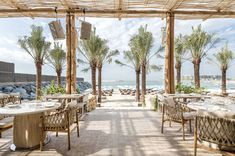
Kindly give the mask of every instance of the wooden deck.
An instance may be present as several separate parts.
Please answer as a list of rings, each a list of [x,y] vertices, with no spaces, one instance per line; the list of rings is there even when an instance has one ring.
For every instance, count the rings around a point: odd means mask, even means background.
[[[50,133],[51,141],[44,147],[44,151],[35,150],[31,151],[22,151],[12,152],[8,149],[12,139],[12,130],[8,130],[7,132],[3,132],[3,136],[0,140],[0,155],[44,155],[48,156],[61,155],[75,156],[92,155],[118,155],[122,156],[126,155],[131,156],[155,155],[168,156],[186,156],[193,155],[193,134],[186,133],[186,141],[182,141],[182,134],[179,124],[173,124],[170,128],[166,122],[165,127],[165,131],[162,135],[160,131],[161,127],[161,114],[141,107],[137,107],[137,105],[134,101],[134,97],[126,96],[121,96],[115,93],[113,96],[108,98],[102,105],[103,106],[85,116],[84,121],[79,122],[81,129],[79,138],[76,137],[76,131],[72,132],[71,146],[71,150],[67,152],[67,135],[60,133],[58,137],[55,137],[55,133]],[[215,150],[209,150],[203,146],[198,149],[198,156],[204,155],[206,156],[223,155]]]

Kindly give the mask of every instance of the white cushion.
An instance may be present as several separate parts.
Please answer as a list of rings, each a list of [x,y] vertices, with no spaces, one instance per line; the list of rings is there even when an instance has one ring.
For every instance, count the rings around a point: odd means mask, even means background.
[[[191,120],[189,119],[194,119],[195,115],[196,117],[196,112],[187,112],[183,113],[183,115],[184,119]]]
[[[0,128],[4,128],[11,127],[13,124],[14,117],[7,117],[0,120]]]
[[[166,105],[167,104],[171,106],[175,106],[175,102],[173,98],[174,97],[169,97],[165,98]]]

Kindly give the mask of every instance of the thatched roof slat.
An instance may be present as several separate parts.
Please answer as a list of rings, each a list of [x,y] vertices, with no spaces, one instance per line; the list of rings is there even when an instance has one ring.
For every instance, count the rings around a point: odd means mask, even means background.
[[[58,13],[58,17],[64,17],[68,11],[74,11],[77,15],[81,15],[84,8],[86,9],[86,16],[94,17],[117,18],[150,17],[160,17],[165,16],[166,12],[171,11],[175,13],[176,19],[197,19],[220,18],[235,18],[235,0],[0,0],[0,18],[15,17],[26,17],[24,16],[33,17],[55,17],[55,7],[57,7]]]

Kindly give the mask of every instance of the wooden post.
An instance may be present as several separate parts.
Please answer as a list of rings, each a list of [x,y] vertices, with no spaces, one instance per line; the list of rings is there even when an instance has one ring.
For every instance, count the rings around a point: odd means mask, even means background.
[[[66,60],[67,58],[66,75],[66,93],[68,94],[75,93],[76,89],[76,43],[75,45],[76,40],[75,20],[75,16],[73,13],[69,12],[68,12],[66,16],[66,37],[67,51]]]
[[[76,93],[76,67],[77,69],[76,64],[76,39],[77,35],[76,37],[75,21],[75,16],[73,13],[71,16],[71,69],[72,67],[71,72],[71,93]]]
[[[66,43],[67,47],[66,60],[67,61],[66,68],[66,92],[67,94],[71,94],[71,22],[70,13],[67,13],[66,18]]]
[[[167,12],[166,17],[166,38],[165,55],[165,92],[170,94],[175,93],[174,76],[174,14],[171,12]]]

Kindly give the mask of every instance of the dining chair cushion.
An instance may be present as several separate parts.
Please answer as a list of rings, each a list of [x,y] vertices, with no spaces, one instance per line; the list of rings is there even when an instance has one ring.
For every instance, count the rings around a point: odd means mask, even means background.
[[[83,105],[87,105],[86,104],[85,102],[81,102],[76,105],[81,108],[85,106]]]
[[[67,104],[68,108],[71,108],[77,106],[77,101],[75,100],[73,100]]]
[[[2,129],[12,126],[13,124],[14,117],[7,117],[0,120],[0,129]]]
[[[211,112],[213,111],[198,110],[198,115],[205,116],[209,116],[221,118],[231,119],[235,119],[235,113],[233,112],[226,111],[220,110],[215,111]]]
[[[196,112],[194,111],[192,112],[187,112],[183,113],[183,118],[187,120],[193,120],[196,115]]]
[[[174,97],[168,97],[166,98],[165,99],[165,103],[169,105],[174,107],[175,106],[175,102],[173,98]]]

